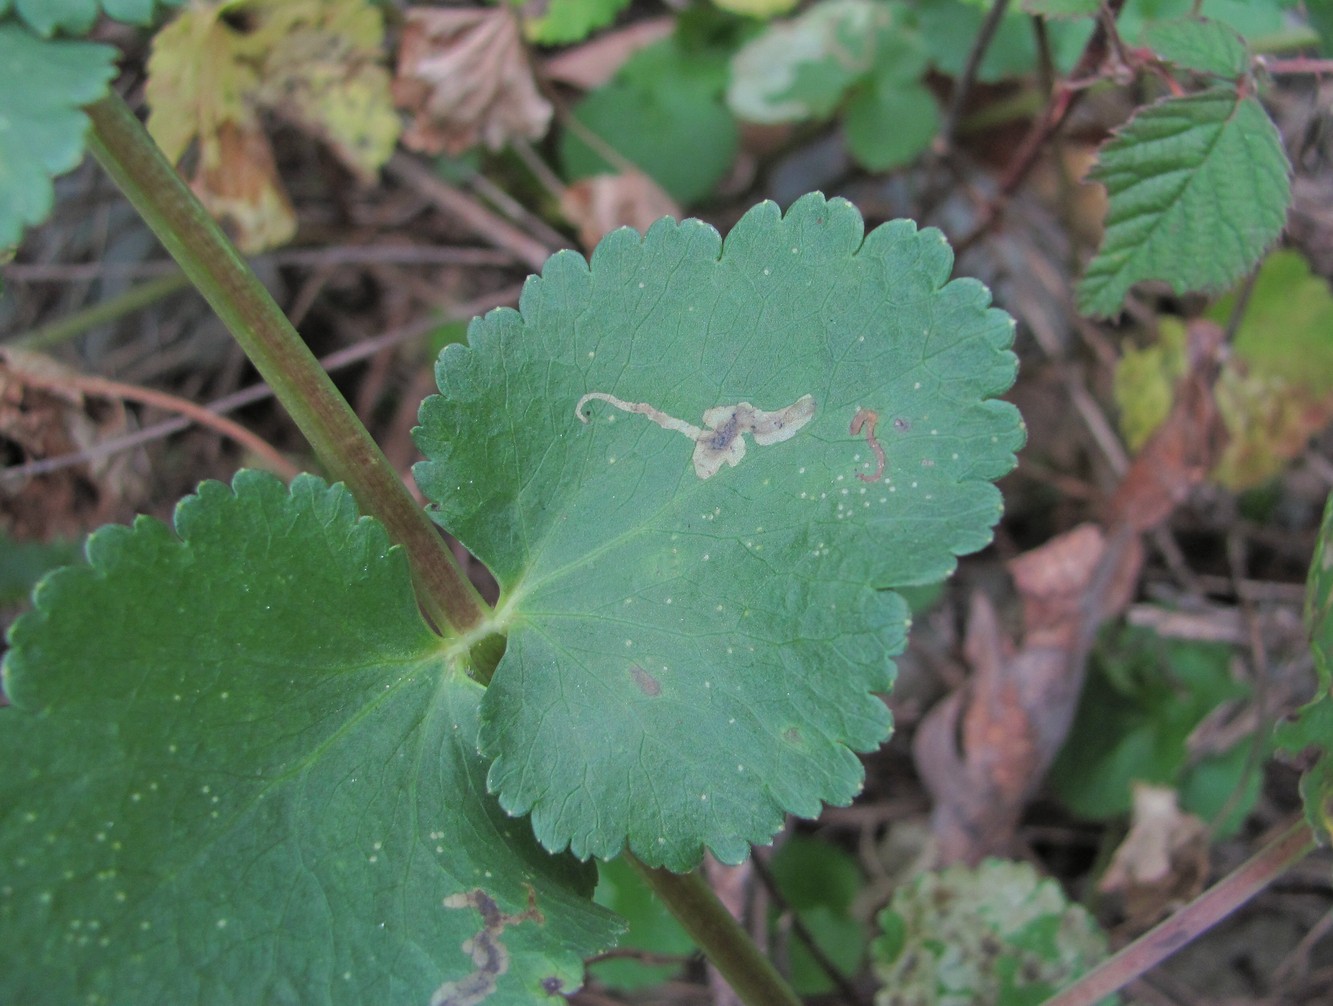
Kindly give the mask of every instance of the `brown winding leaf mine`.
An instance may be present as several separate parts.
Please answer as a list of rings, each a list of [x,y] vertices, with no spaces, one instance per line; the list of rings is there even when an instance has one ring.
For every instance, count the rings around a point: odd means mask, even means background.
[[[855,413],[850,426],[850,434],[854,436],[859,435],[864,427],[866,442],[874,454],[877,464],[874,474],[870,476],[858,472],[857,477],[867,483],[878,481],[883,477],[886,463],[885,451],[875,438],[875,430],[878,419],[877,413],[869,409],[861,408]]]
[[[509,953],[500,938],[505,927],[532,920],[541,926],[546,921],[536,905],[535,892],[529,887],[528,907],[518,915],[503,915],[494,899],[479,889],[447,896],[442,903],[448,908],[475,908],[482,917],[483,927],[477,934],[462,943],[461,948],[471,959],[475,967],[470,974],[459,980],[442,984],[431,997],[430,1006],[477,1006],[495,991],[500,976],[507,972],[510,962]]]
[[[757,445],[763,446],[782,442],[791,438],[814,417],[816,406],[813,396],[807,394],[785,408],[775,411],[764,411],[747,402],[710,408],[703,413],[703,429],[668,415],[646,403],[630,403],[603,392],[590,392],[578,400],[574,411],[582,423],[588,423],[589,419],[584,413],[584,406],[591,400],[604,401],[625,412],[644,415],[662,428],[683,434],[696,443],[692,458],[696,474],[702,481],[717,473],[724,464],[734,467],[744,458],[746,452],[745,433],[750,434]]]

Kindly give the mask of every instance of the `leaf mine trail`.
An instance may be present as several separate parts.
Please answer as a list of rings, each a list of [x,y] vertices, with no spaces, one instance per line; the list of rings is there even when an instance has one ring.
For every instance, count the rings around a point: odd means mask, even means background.
[[[462,944],[463,951],[469,955],[475,967],[471,973],[461,979],[444,983],[434,992],[429,1006],[477,1006],[495,991],[499,978],[509,970],[510,955],[500,938],[506,927],[530,920],[542,926],[546,920],[536,905],[535,892],[529,887],[529,903],[524,912],[511,916],[501,912],[496,901],[480,889],[448,896],[442,901],[446,908],[475,908],[482,917],[483,928]]]
[[[886,464],[886,456],[884,450],[875,437],[875,430],[879,415],[875,411],[865,408],[861,408],[855,414],[850,425],[850,434],[854,436],[859,435],[864,427],[866,441],[876,459],[876,469],[873,475],[868,476],[863,473],[857,473],[857,477],[863,481],[869,483],[879,481],[883,476]]]
[[[603,401],[625,412],[643,415],[662,428],[682,434],[695,442],[692,461],[697,476],[704,481],[718,472],[724,464],[735,467],[744,457],[747,450],[743,434],[749,433],[757,445],[763,446],[782,442],[791,438],[813,418],[816,410],[815,400],[809,393],[783,409],[772,411],[760,410],[748,402],[710,408],[703,413],[704,429],[670,416],[647,403],[628,402],[604,392],[589,392],[581,397],[575,407],[575,412],[581,422],[587,424],[590,420],[583,410],[589,401]]]

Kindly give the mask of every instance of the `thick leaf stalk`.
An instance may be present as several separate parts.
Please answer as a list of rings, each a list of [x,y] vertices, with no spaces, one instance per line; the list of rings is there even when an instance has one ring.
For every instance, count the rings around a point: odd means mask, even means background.
[[[800,1000],[717,897],[697,871],[686,874],[676,874],[664,869],[650,868],[627,852],[627,859],[700,947],[743,1003],[749,1006],[800,1006]]]
[[[417,506],[380,449],[247,263],[171,166],[123,100],[114,93],[85,109],[91,118],[90,149],[218,315],[286,409],[333,478],[348,485],[362,510],[383,520],[395,542],[407,548],[421,604],[440,628],[449,627],[463,635],[481,629],[489,611],[456,563],[427,515]]]

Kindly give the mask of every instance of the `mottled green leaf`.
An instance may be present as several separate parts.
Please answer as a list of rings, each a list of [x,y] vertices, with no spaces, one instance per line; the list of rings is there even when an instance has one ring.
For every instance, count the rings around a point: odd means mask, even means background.
[[[987,860],[975,868],[960,865],[922,874],[898,890],[878,918],[883,935],[872,944],[876,975],[883,985],[875,1000],[881,1006],[1028,1006],[1045,1001],[1061,987],[1095,966],[1106,954],[1106,938],[1085,909],[1069,902],[1054,879],[1044,878],[1028,863]]]
[[[570,251],[557,254],[525,288],[519,312],[501,309],[472,324],[469,347],[448,347],[436,367],[442,394],[422,406],[417,482],[437,505],[437,519],[487,564],[502,586],[496,626],[508,632],[508,647],[483,700],[482,752],[495,758],[488,783],[511,813],[530,814],[544,845],[607,858],[628,845],[649,863],[683,869],[698,863],[705,845],[732,863],[779,828],[786,811],[812,817],[823,802],[846,803],[860,790],[863,772],[854,752],[874,749],[888,733],[889,715],[876,693],[889,689],[906,628],[907,606],[887,587],[940,580],[961,554],[984,546],[1001,507],[990,481],[1009,469],[1024,432],[1013,407],[990,399],[1013,381],[1012,323],[975,280],[948,281],[953,256],[941,234],[900,219],[866,234],[854,206],[810,194],[783,215],[769,202],[750,210],[725,241],[701,221],[658,221],[645,236],[623,229],[604,238],[589,263]]]
[[[1183,97],[1170,97],[1139,111],[1102,150],[1098,164],[1089,177],[1105,184],[1110,198],[1105,237],[1078,287],[1079,309],[1094,316],[1115,314],[1133,283],[1149,279],[1162,280],[1177,292],[1223,289],[1250,269],[1281,232],[1290,198],[1289,165],[1276,129],[1255,97],[1240,97],[1231,89],[1215,89]]]
[[[425,628],[418,613],[404,557],[376,522],[358,518],[349,493],[302,475],[289,491],[271,476],[245,471],[233,484],[206,483],[177,509],[175,533],[154,519],[100,530],[88,542],[89,565],[59,571],[38,587],[34,610],[15,623],[3,670],[11,707],[0,717],[0,1000],[9,1003],[318,1003],[479,1002],[446,995],[452,982],[494,992],[486,1002],[526,1004],[581,983],[581,960],[613,935],[606,915],[591,905],[592,871],[540,852],[525,823],[512,820],[484,792],[485,763],[475,754],[480,687],[460,673],[456,653]]]
[[[769,24],[764,31],[738,51],[732,61],[730,84],[727,93],[727,104],[740,118],[757,123],[774,123],[823,118],[833,112],[850,86],[869,75],[877,63],[879,38],[900,14],[899,6],[868,0],[830,0],[813,6],[795,19]]]
[[[88,121],[80,107],[101,98],[115,72],[115,50],[109,46],[77,41],[41,39],[16,23],[0,23],[0,93],[5,107],[0,117],[0,250],[18,243],[25,226],[37,225],[49,215],[54,201],[53,177],[76,167],[82,158]]]

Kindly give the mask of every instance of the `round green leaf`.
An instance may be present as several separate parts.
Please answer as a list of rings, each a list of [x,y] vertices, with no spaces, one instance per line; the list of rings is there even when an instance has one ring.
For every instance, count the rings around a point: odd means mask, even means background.
[[[485,763],[475,753],[480,688],[450,667],[450,650],[421,623],[403,556],[376,522],[358,518],[349,493],[302,475],[289,491],[269,475],[242,472],[233,487],[207,482],[176,511],[177,537],[156,520],[100,530],[88,542],[89,565],[56,572],[37,589],[34,610],[15,623],[4,668],[6,692],[14,704],[0,718],[0,1001],[8,1003],[307,1003],[480,1002],[443,995],[465,983],[493,1003],[523,1004],[581,983],[581,958],[605,945],[613,931],[606,914],[590,904],[593,872],[547,856],[484,792]]]
[[[676,201],[689,204],[708,196],[730,169],[739,144],[739,130],[721,101],[724,64],[712,54],[687,52],[675,39],[666,39],[637,53],[624,65],[614,81],[590,94],[573,109],[576,119],[655,180]],[[618,170],[584,142],[577,132],[566,131],[561,137],[561,157],[568,176],[573,180]]]
[[[849,102],[845,113],[844,126],[849,149],[859,164],[873,171],[883,171],[909,164],[928,148],[940,125],[938,106],[932,94],[920,84],[878,79]]]
[[[962,554],[985,546],[1002,507],[992,480],[1010,469],[1024,430],[1013,406],[987,399],[1013,382],[1012,323],[975,280],[948,281],[953,256],[942,235],[899,219],[867,234],[853,205],[814,194],[801,198],[784,217],[772,202],[751,209],[725,241],[704,222],[659,220],[644,237],[625,229],[604,238],[589,263],[573,252],[558,253],[524,289],[519,312],[501,309],[472,324],[468,347],[448,346],[436,366],[442,396],[426,400],[417,437],[427,459],[415,471],[441,522],[489,566],[503,588],[495,622],[509,643],[483,701],[482,751],[495,759],[488,782],[511,814],[528,814],[546,847],[611,858],[627,844],[649,863],[685,870],[699,860],[705,845],[726,862],[741,860],[752,842],[768,841],[787,811],[813,817],[823,802],[848,803],[862,786],[857,751],[873,750],[889,732],[889,714],[875,693],[888,690],[909,619],[904,601],[885,587],[938,581]]]

